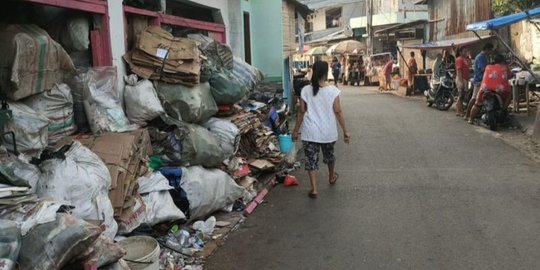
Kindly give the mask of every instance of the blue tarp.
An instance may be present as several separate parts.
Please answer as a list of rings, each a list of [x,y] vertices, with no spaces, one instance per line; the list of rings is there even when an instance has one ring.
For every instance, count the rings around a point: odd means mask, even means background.
[[[467,25],[467,30],[469,31],[490,30],[494,30],[499,29],[506,26],[526,19],[530,17],[539,16],[540,14],[540,7],[537,7],[526,12],[522,12],[501,17],[475,23]]]

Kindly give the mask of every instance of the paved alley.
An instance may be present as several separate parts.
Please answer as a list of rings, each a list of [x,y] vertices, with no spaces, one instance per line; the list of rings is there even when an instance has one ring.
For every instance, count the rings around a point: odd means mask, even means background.
[[[427,107],[422,102],[356,87],[344,87],[342,95],[342,102],[352,138],[350,146],[340,141],[336,147],[340,177],[338,184],[332,187],[327,184],[328,178],[325,168],[319,175],[320,194],[316,200],[308,198],[309,185],[306,173],[302,169],[295,173],[302,183],[296,187],[276,186],[266,198],[267,203],[260,206],[209,260],[205,268],[210,270],[241,269],[501,269],[536,269],[540,263],[538,252],[540,248],[540,166],[509,146],[486,130],[472,127],[451,112],[443,112]]]

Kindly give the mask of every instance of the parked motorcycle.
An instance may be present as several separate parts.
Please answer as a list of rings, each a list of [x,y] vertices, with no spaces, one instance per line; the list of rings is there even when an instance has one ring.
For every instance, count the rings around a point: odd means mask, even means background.
[[[455,80],[453,76],[447,71],[445,75],[440,77],[438,81],[432,82],[431,88],[423,92],[426,98],[428,106],[431,107],[434,103],[438,109],[443,111],[449,109],[453,105],[454,99],[453,92],[456,87]]]
[[[498,125],[504,124],[508,122],[508,111],[504,108],[503,103],[504,105],[501,95],[496,92],[487,90],[483,90],[484,92],[484,98],[481,113],[481,118],[484,123],[489,126],[490,129],[494,131],[498,129]]]

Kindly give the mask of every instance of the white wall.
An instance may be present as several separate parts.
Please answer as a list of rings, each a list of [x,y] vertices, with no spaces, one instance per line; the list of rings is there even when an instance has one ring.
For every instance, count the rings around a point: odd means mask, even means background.
[[[226,28],[226,30],[227,44],[231,44],[229,42],[229,37],[231,36],[229,18],[229,2],[226,0],[194,0],[190,1],[192,2],[209,7],[217,9],[221,11],[221,15],[223,19],[223,22]]]
[[[312,20],[313,26],[313,31],[318,31],[327,29],[326,26],[326,10],[324,9],[319,9],[312,15],[314,16]]]
[[[122,1],[114,0],[108,0],[109,10],[109,16],[110,34],[112,57],[112,65],[117,67],[118,76],[117,79],[118,93],[120,97],[123,97],[124,85],[123,77],[126,73],[126,67],[123,61],[122,56],[127,52],[125,51],[126,45],[125,40],[124,15],[123,10]]]

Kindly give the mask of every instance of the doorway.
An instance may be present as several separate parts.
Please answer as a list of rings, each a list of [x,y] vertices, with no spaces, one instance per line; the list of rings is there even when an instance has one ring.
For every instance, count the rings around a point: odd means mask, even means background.
[[[244,50],[245,56],[245,61],[250,64],[252,64],[251,53],[251,41],[250,28],[251,30],[250,23],[250,16],[249,12],[244,12],[243,16],[244,34],[244,44],[245,52]]]

